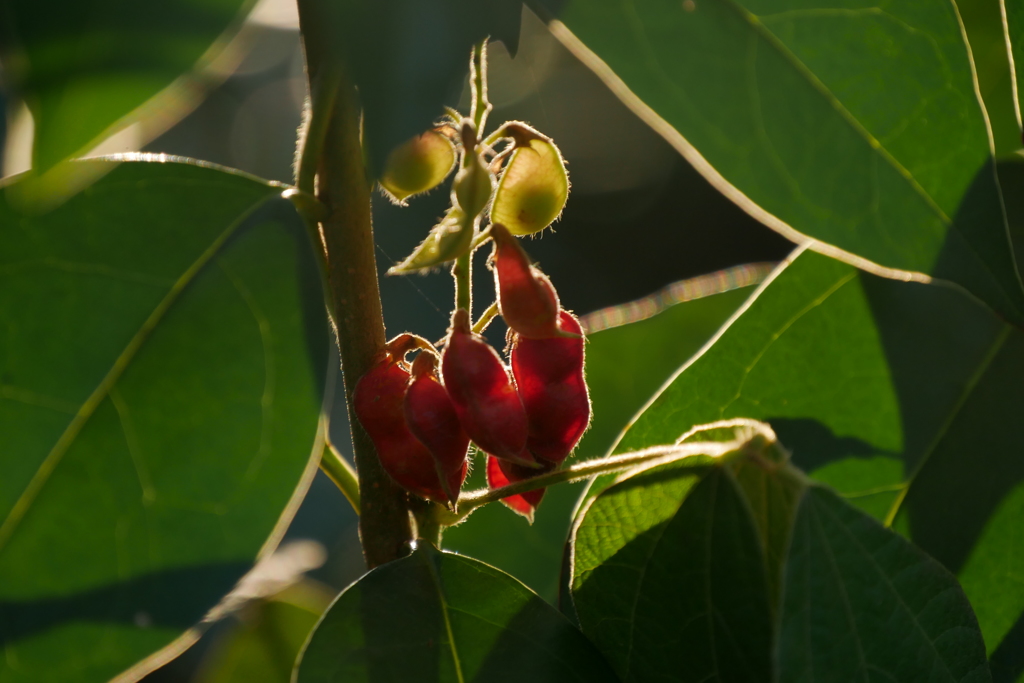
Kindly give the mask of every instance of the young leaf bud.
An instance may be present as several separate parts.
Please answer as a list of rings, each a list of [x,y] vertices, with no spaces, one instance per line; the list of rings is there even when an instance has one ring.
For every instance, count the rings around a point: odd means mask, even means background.
[[[404,356],[403,352],[388,353],[357,381],[353,397],[353,408],[359,421],[372,440],[383,468],[399,486],[417,495],[440,502],[448,501],[449,497],[439,479],[434,459],[429,450],[410,432],[405,419],[404,401],[411,374],[398,362]]]
[[[405,418],[410,430],[427,448],[433,456],[439,478],[450,503],[455,504],[467,472],[467,455],[469,440],[461,425],[453,403],[437,377],[437,355],[428,351],[422,351],[412,363],[412,380],[406,393],[404,402]]]
[[[488,486],[491,490],[529,479],[539,474],[554,470],[554,465],[549,464],[541,469],[528,468],[519,466],[488,455],[486,465],[486,471]],[[501,502],[515,512],[527,518],[528,522],[532,525],[534,518],[534,513],[543,498],[546,489],[542,488],[520,494],[514,495],[501,499]]]
[[[558,318],[560,307],[557,295],[549,280],[541,271],[531,264],[528,256],[519,243],[503,225],[496,223],[491,226],[491,234],[495,244],[494,269],[499,310],[509,328],[523,337],[532,338],[547,338],[559,335]]]
[[[490,214],[492,222],[504,224],[513,235],[527,235],[536,233],[550,225],[560,214],[566,203],[569,186],[567,172],[559,150],[551,141],[534,137],[515,150],[502,175],[496,191]]]
[[[528,449],[534,457],[546,462],[559,464],[568,456],[588,427],[591,415],[591,407],[584,375],[584,341],[578,320],[570,313],[562,310],[559,321],[560,330],[581,336],[540,339],[519,338],[515,341],[511,354],[511,364],[515,378],[529,421]]]
[[[388,270],[387,275],[407,274],[432,268],[456,259],[470,249],[476,229],[476,219],[468,216],[457,207],[451,207],[440,223],[434,226],[428,235],[406,259]]]
[[[404,204],[404,200],[413,195],[429,191],[438,185],[447,177],[455,163],[455,147],[449,138],[439,132],[431,130],[413,138],[400,145],[391,152],[386,161],[384,171],[379,182],[383,189],[399,204]]]
[[[453,196],[457,206],[469,216],[474,218],[482,213],[490,201],[494,188],[495,182],[494,175],[478,154],[468,149],[466,163],[456,175],[453,185]]]
[[[525,450],[528,426],[525,410],[507,369],[497,352],[481,337],[470,330],[468,311],[459,308],[453,316],[452,324],[442,356],[441,369],[442,379],[466,433],[481,449],[498,457],[530,466],[535,463]]]

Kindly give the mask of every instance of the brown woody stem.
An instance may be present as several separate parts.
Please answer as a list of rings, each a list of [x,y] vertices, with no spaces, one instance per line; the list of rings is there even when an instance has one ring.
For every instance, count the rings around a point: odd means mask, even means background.
[[[299,14],[310,83],[314,84],[307,133],[300,142],[299,181],[308,186],[311,155],[316,155],[316,196],[326,209],[326,217],[319,222],[320,243],[313,247],[323,249],[330,297],[331,317],[340,351],[360,492],[360,537],[369,569],[407,554],[412,534],[406,493],[392,482],[379,463],[373,444],[352,411],[352,394],[356,384],[384,347],[385,335],[378,284],[371,216],[371,183],[367,178],[360,136],[360,110],[355,87],[346,77],[345,63],[334,29],[344,21],[337,4],[318,0],[298,0]]]

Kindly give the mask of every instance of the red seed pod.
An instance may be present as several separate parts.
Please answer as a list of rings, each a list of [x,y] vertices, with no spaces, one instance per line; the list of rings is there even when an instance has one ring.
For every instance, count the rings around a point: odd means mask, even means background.
[[[460,309],[455,312],[441,363],[442,378],[465,432],[483,450],[500,458],[529,465],[535,463],[525,451],[528,427],[525,410],[506,367],[497,352],[480,336],[470,331],[468,311]]]
[[[584,341],[580,324],[573,314],[561,311],[559,325],[562,331],[580,336],[543,339],[520,338],[516,340],[511,353],[511,364],[521,398],[529,420],[528,450],[537,458],[550,463],[561,463],[573,449],[588,427],[591,415],[591,407],[584,375]]]
[[[560,306],[557,294],[549,280],[539,269],[532,265],[528,256],[514,236],[502,224],[492,224],[491,233],[495,246],[494,271],[500,313],[510,328],[523,337],[532,338],[547,338],[559,335],[558,322]]]
[[[404,400],[411,374],[399,362],[411,346],[402,347],[404,340],[395,346],[395,353],[386,353],[356,384],[353,397],[353,408],[360,422],[372,440],[383,468],[403,488],[420,496],[441,502],[447,501],[448,497],[439,480],[434,460],[429,450],[412,434],[405,421]]]
[[[548,465],[541,469],[523,467],[488,455],[486,466],[487,481],[490,489],[494,489],[522,481],[554,469],[554,465]],[[532,524],[534,517],[534,512],[539,505],[547,489],[542,488],[504,498],[500,501],[514,511],[523,516]]]
[[[405,418],[410,431],[429,451],[433,457],[441,483],[451,504],[456,503],[467,472],[467,455],[469,440],[460,423],[454,406],[447,392],[436,376],[437,356],[431,351],[422,351],[412,363],[412,380],[405,395],[404,404]]]

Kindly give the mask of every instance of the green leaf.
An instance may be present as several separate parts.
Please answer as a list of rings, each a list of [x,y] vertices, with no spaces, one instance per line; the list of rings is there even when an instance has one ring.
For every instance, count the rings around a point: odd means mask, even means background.
[[[681,151],[713,184],[755,216],[792,239],[835,254],[834,247],[883,267],[949,279],[960,284],[1013,320],[1024,321],[1024,292],[1011,254],[992,161],[991,143],[954,4],[901,0],[879,7],[854,0],[841,0],[825,8],[791,0],[689,0],[685,2],[623,3],[612,0],[551,1],[560,7],[555,33],[635,110]]]
[[[955,578],[924,553],[824,488],[814,486],[807,488],[797,514],[787,561],[777,649],[778,682],[879,680],[913,683],[917,681],[991,682],[983,644],[971,607]]]
[[[889,520],[962,579],[992,653],[1024,612],[1024,584],[1015,579],[1015,554],[1002,548],[1014,534],[1024,534],[1024,517],[1014,513],[1024,487],[1024,463],[1019,456],[1019,437],[1007,425],[1017,424],[1024,402],[1024,332],[998,319],[984,307],[952,288],[888,280],[808,251],[781,266],[703,354],[688,363],[626,433],[615,450],[626,451],[674,441],[691,426],[738,416],[768,421],[801,468],[880,520]]]
[[[108,175],[55,211],[39,215],[21,214],[0,196],[0,457],[0,635],[7,656],[0,661],[0,678],[6,681],[104,681],[181,636],[203,616],[264,551],[271,550],[315,469],[326,340],[318,283],[304,232],[277,187],[233,172],[191,164],[90,162]]]
[[[506,574],[476,560],[437,551],[425,545],[406,558],[378,567],[343,592],[329,609],[312,636],[298,665],[297,683],[339,682],[360,683],[479,681],[593,682],[617,680],[599,653],[566,619],[530,590]]]
[[[522,4],[519,0],[494,0],[482,3],[474,0],[386,0],[374,2],[342,0],[335,11],[335,31],[359,91],[366,114],[364,127],[371,171],[380,172],[387,156],[394,147],[427,130],[444,115],[444,105],[457,105],[468,71],[471,47],[487,36],[505,43],[513,55],[517,50]]]
[[[15,0],[5,3],[4,18],[0,25],[0,55],[4,60],[6,83],[29,105],[35,124],[33,167],[41,173],[64,159],[87,151],[107,136],[131,122],[131,113],[184,74],[191,71],[226,29],[240,25],[241,11],[253,4],[248,0],[227,0],[139,2],[132,0],[65,0],[43,3],[32,0]],[[161,116],[167,116],[175,103],[189,96],[187,89],[179,89],[162,101]]]
[[[781,592],[784,561],[789,545],[792,525],[801,496],[806,486],[804,477],[779,462],[769,466],[749,458],[743,458],[732,464],[735,479],[750,507],[750,511],[758,532],[765,557],[765,564],[769,595],[773,609],[777,607]],[[699,435],[694,440],[703,438]]]
[[[751,513],[728,470],[714,467],[708,475],[683,460],[635,475],[601,493],[582,514],[573,539],[572,596],[582,630],[601,649],[624,681],[765,681],[771,678],[771,613],[764,558]]]

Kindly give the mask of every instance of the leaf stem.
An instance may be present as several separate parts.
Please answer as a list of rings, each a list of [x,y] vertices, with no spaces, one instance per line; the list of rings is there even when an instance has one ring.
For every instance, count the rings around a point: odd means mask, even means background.
[[[668,462],[694,456],[720,457],[741,447],[743,443],[738,441],[728,442],[698,442],[675,445],[656,446],[638,451],[586,461],[563,469],[553,471],[496,489],[468,492],[460,497],[458,514],[468,513],[475,508],[510,496],[524,493],[557,484],[570,482],[600,474],[621,471],[656,461]]]
[[[477,334],[482,334],[493,320],[499,313],[498,303],[495,301],[486,309],[478,320],[472,326],[472,331]]]
[[[487,38],[483,38],[473,49],[470,62],[470,77],[472,96],[471,117],[474,123],[478,141],[486,122],[487,116],[492,107],[487,98]],[[464,309],[472,316],[472,261],[473,247],[457,258],[452,270],[455,286],[455,309]],[[462,154],[462,168],[466,167],[477,152],[476,149],[463,149]],[[474,217],[474,224],[478,220]]]
[[[300,130],[297,150],[296,169],[296,186],[301,192],[315,196],[316,188],[316,175],[327,132],[327,126],[342,79],[341,69],[335,64],[329,61],[315,75],[310,77],[310,97],[306,105],[303,124]]]
[[[482,138],[488,115],[492,108],[488,100],[487,85],[487,38],[483,38],[473,49],[471,63],[471,89],[473,101],[471,111],[471,116],[475,125],[478,139]]]
[[[351,465],[337,450],[329,441],[325,441],[324,448],[320,464],[320,468],[336,485],[350,503],[358,515],[360,511],[360,493],[357,473]]]
[[[768,424],[742,418],[722,421],[693,428],[686,434],[694,434],[715,429],[735,429],[735,439],[720,441],[696,441],[656,446],[636,451],[584,461],[566,468],[546,473],[496,489],[466,492],[460,497],[457,510],[453,512],[442,506],[435,506],[432,510],[436,523],[443,527],[451,526],[461,522],[478,507],[512,496],[558,484],[571,482],[606,473],[619,472],[642,466],[653,466],[688,458],[700,458],[704,461],[738,455],[749,457],[770,463],[774,467],[788,459],[788,453],[779,442]],[[770,454],[770,458],[764,459],[764,454]]]
[[[469,251],[473,252],[480,247],[487,243],[491,238],[491,227],[489,223],[488,226],[479,232],[472,240]]]
[[[452,272],[455,284],[455,309],[461,308],[472,314],[472,291],[471,284],[472,274],[472,252],[468,251],[457,258],[453,267]]]

